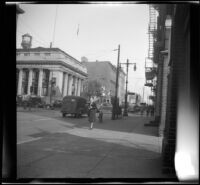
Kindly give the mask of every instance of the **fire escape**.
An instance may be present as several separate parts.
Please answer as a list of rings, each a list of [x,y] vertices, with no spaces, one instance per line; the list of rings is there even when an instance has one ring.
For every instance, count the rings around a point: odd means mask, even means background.
[[[153,60],[154,60],[154,45],[156,41],[157,24],[157,20],[156,11],[153,6],[154,5],[149,5],[149,22],[148,29],[149,43],[148,56],[145,60],[145,73],[146,81],[145,86],[151,87],[151,90],[154,91],[155,91],[155,83],[154,79],[156,74],[156,68],[155,64]]]

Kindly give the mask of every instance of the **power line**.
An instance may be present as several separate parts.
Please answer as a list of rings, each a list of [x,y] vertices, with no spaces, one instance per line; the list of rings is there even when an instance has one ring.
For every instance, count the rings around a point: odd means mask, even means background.
[[[54,24],[53,36],[52,45],[53,47],[55,36],[55,31],[57,19],[57,13],[58,5],[56,5],[56,12]]]
[[[43,40],[46,40],[42,38],[42,40],[40,35],[39,37],[39,33],[38,35],[35,30],[29,25],[24,21],[22,20],[23,18],[21,20],[25,25],[27,27],[31,30],[32,30],[33,33],[42,41],[46,43],[49,43]]]
[[[101,53],[110,53],[114,51],[110,49],[108,50],[98,50],[95,52],[84,54],[87,55],[97,55]]]
[[[36,42],[38,41],[39,42],[42,43],[42,45],[46,46],[46,45],[48,45],[47,43],[40,39],[39,38],[37,38],[37,36],[35,36],[36,35],[31,32],[32,35],[33,35],[33,40],[35,40]],[[19,31],[19,27],[17,32],[20,32],[23,36],[24,32],[22,32],[22,30],[21,31]],[[28,32],[30,32],[28,31]],[[37,39],[36,38],[37,38]],[[36,40],[37,40],[37,41]]]
[[[31,28],[31,26],[26,23],[21,16],[22,19],[19,20],[22,22],[18,22],[27,28],[29,28],[29,30],[31,30],[32,34],[36,36],[37,38],[43,42],[48,45],[48,42],[43,40],[46,40],[44,39],[40,39],[42,38],[38,35],[40,34],[37,34],[33,28]]]
[[[33,37],[33,40],[38,43],[43,44],[41,45],[45,46],[47,45],[38,40]],[[22,31],[18,30],[19,33],[24,34]]]

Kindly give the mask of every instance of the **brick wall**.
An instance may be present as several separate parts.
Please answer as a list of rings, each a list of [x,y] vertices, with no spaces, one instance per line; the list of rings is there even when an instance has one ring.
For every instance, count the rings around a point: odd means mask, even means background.
[[[163,66],[162,86],[161,104],[160,122],[159,129],[159,136],[161,136],[163,137],[165,125],[166,115],[167,99],[167,95],[168,81],[167,77],[169,73],[169,68],[170,54],[171,35],[171,28],[165,28],[165,50],[168,50],[167,54],[164,55]],[[167,45],[166,43],[167,40]]]
[[[155,121],[158,122],[160,121],[161,103],[162,89],[162,84],[163,68],[163,56],[162,58],[161,53],[159,57],[158,70],[157,79],[156,98],[156,108],[155,117]]]
[[[185,5],[177,5],[175,15],[174,13],[172,24],[172,29],[171,52],[171,59],[170,63],[171,71],[169,77],[168,97],[167,102],[166,126],[165,128],[162,152],[163,160],[163,173],[170,173],[175,174],[174,158],[175,154],[176,144],[176,139],[177,117],[177,108],[178,96],[182,89],[185,88],[185,83],[187,83],[187,78],[185,74],[188,73],[189,68],[186,67],[189,61],[185,60],[187,58],[185,50],[186,50],[188,46],[186,41],[186,37],[189,32],[184,29],[185,25],[187,26],[185,20],[189,13],[189,6]]]

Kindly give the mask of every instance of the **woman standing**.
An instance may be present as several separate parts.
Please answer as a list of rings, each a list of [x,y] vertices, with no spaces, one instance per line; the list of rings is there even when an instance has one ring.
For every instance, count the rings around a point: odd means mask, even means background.
[[[96,120],[96,112],[97,108],[95,102],[91,103],[91,104],[89,108],[89,115],[90,129],[94,128],[93,127],[93,124]]]

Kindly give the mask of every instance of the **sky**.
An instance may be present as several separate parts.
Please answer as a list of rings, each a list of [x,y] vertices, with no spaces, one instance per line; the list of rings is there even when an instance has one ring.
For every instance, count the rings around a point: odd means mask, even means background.
[[[17,48],[21,48],[22,35],[28,33],[33,37],[32,44],[32,48],[41,46],[42,47],[50,47],[50,42],[53,42],[53,47],[57,47],[64,51],[75,58],[80,61],[83,56],[87,57],[89,61],[110,61],[113,65],[117,66],[118,45],[120,45],[120,62],[125,63],[128,58],[130,63],[136,63],[137,69],[135,72],[133,69],[134,64],[129,66],[128,84],[128,91],[139,93],[143,98],[143,91],[144,93],[144,101],[147,101],[147,96],[152,94],[149,87],[144,87],[145,81],[145,59],[148,55],[148,36],[149,8],[147,4],[116,4],[114,5],[92,4],[20,4],[20,6],[25,12],[24,14],[20,14],[18,18],[17,29]],[[122,64],[122,66],[126,73],[126,66]]]

